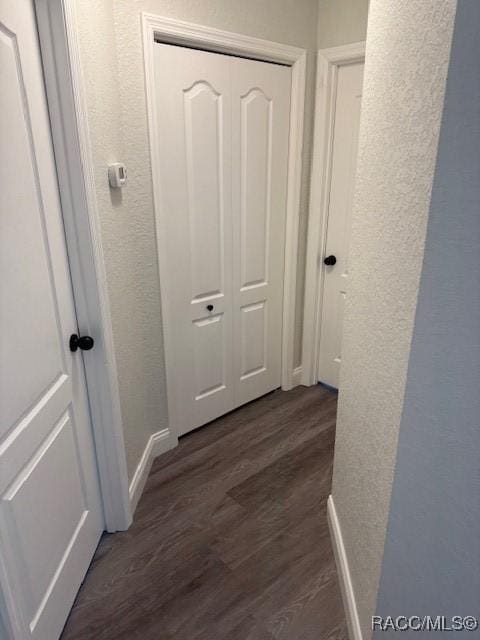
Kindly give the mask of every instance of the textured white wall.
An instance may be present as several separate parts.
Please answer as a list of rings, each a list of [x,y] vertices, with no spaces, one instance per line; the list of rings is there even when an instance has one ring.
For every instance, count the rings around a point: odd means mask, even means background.
[[[433,180],[456,0],[410,0],[406,2],[372,0],[370,6],[357,180],[354,209],[351,252],[351,281],[345,315],[336,448],[332,491],[344,539],[365,639],[370,636],[370,616],[374,611],[381,566],[407,369],[425,240],[425,233]]]
[[[76,0],[83,71],[86,81],[89,124],[93,148],[97,193],[101,218],[117,360],[129,473],[131,478],[150,434],[167,425],[165,378],[159,289],[145,95],[140,13],[146,11],[302,47],[308,49],[304,157],[299,243],[298,290],[296,310],[295,362],[299,364],[301,349],[301,329],[303,304],[304,260],[313,116],[316,36],[318,0],[145,0]],[[114,160],[125,161],[128,171],[128,184],[120,197],[111,195],[106,180],[106,164]]]
[[[409,612],[424,614],[435,611],[449,618],[456,615],[478,615],[480,608],[480,498],[479,452],[480,448],[480,396],[478,392],[480,377],[480,107],[479,40],[480,8],[479,0],[463,0],[458,3],[425,246],[423,267],[408,372],[380,586],[377,614],[397,616]],[[435,637],[451,637],[451,633],[445,632]],[[406,637],[401,631],[392,636]],[[479,637],[478,629],[472,636]]]
[[[356,42],[364,41],[366,38],[369,0],[319,0],[318,19],[318,48],[326,48]]]

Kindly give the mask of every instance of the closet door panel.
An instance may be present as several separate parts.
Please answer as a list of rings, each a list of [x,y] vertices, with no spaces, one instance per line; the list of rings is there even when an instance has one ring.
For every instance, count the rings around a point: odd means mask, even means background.
[[[180,435],[215,418],[232,409],[234,400],[232,369],[232,284],[231,97],[229,60],[227,56],[163,44],[155,44],[155,87],[157,94],[157,119],[160,167],[159,175],[161,200],[159,210],[161,233],[166,234],[166,242],[160,243],[166,252],[163,263],[167,272],[162,276],[162,296],[163,322],[167,324],[167,343],[170,388],[168,398],[174,398],[173,427]]]
[[[280,386],[281,378],[281,346],[287,174],[291,71],[288,67],[250,60],[231,58],[232,100],[232,145],[233,279],[234,356],[233,369],[236,407]]]
[[[240,97],[240,173],[240,237],[241,287],[246,287],[264,284],[268,279],[268,246],[270,207],[270,190],[272,155],[271,127],[272,123],[272,101],[259,88],[254,88],[246,95]]]
[[[224,184],[224,154],[222,134],[223,115],[222,111],[222,96],[204,81],[200,81],[184,92],[185,146],[187,183],[189,239],[188,240],[191,259],[191,270],[192,300],[206,299],[211,296],[223,293],[224,245],[222,233],[223,215],[222,189]]]

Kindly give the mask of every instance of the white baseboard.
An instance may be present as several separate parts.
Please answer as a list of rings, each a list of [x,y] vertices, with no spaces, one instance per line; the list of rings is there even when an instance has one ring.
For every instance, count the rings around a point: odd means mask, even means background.
[[[354,591],[340,525],[337,515],[333,497],[331,494],[328,499],[327,510],[329,526],[340,585],[350,640],[363,640]]]
[[[298,386],[302,384],[302,366],[297,366],[299,367],[294,368],[292,378],[292,388]]]
[[[133,516],[139,500],[143,492],[153,461],[156,457],[177,446],[178,438],[172,434],[168,428],[153,434],[148,441],[144,451],[131,481],[129,488],[129,492],[131,512]]]

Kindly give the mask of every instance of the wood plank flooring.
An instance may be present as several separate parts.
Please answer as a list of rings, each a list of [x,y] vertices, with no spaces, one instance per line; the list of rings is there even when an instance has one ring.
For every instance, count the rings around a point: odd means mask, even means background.
[[[347,640],[346,628],[326,518],[326,501],[330,491],[336,407],[336,395],[320,386],[308,388],[299,387],[289,392],[276,391],[221,418],[181,439],[178,448],[156,459],[129,532],[103,537],[65,628],[61,640],[311,640]]]

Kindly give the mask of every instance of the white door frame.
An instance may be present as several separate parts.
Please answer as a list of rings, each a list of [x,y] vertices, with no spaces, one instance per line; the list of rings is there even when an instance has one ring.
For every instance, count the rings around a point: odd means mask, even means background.
[[[34,0],[36,12],[57,172],[77,319],[80,331],[95,337],[95,348],[84,358],[89,401],[106,528],[110,532],[127,529],[133,520],[129,497],[128,479],[110,309],[107,288],[104,258],[101,242],[100,220],[97,205],[84,90],[78,46],[75,10],[75,3],[70,0]]]
[[[145,76],[153,186],[161,295],[165,300],[164,274],[168,272],[165,247],[167,240],[162,232],[159,211],[161,207],[159,156],[161,146],[158,141],[156,93],[154,89],[154,40],[212,51],[257,59],[263,61],[280,63],[290,66],[292,75],[287,190],[284,290],[283,294],[282,367],[281,383],[284,390],[294,387],[293,375],[294,326],[299,213],[301,184],[306,60],[306,50],[290,46],[147,13],[143,13],[142,17]],[[175,415],[176,409],[169,372],[173,370],[174,355],[172,349],[171,332],[166,315],[163,315],[169,413]]]
[[[331,178],[331,163],[338,70],[341,66],[364,61],[365,57],[365,41],[318,51],[317,66],[314,138],[307,244],[304,304],[302,360],[302,384],[309,386],[318,383],[318,364],[321,336],[321,324],[324,281],[324,270],[321,262],[325,251],[327,230],[330,182]]]

